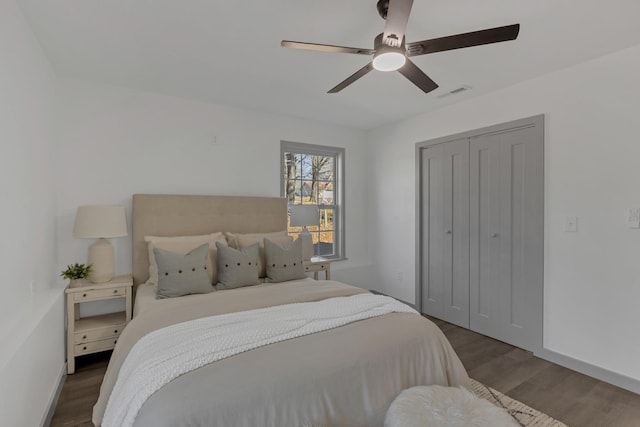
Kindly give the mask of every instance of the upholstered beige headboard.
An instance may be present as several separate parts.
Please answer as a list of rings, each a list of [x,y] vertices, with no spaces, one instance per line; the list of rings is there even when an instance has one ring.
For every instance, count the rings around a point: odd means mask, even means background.
[[[285,230],[287,226],[287,204],[285,198],[186,195],[159,195],[137,194],[132,196],[132,237],[133,241],[132,256],[134,289],[149,278],[147,245],[143,238],[148,235],[159,236],[174,236],[206,234],[221,231],[237,233],[269,232]]]

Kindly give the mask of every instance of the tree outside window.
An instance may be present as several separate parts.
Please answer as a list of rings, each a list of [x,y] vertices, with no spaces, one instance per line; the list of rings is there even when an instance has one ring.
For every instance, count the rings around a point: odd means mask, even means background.
[[[289,205],[317,205],[319,210],[319,221],[318,225],[306,226],[313,238],[314,256],[321,256],[327,258],[343,258],[343,236],[341,211],[345,208],[339,197],[343,194],[341,187],[342,167],[344,160],[344,149],[287,142],[281,142],[283,196],[287,198]],[[302,228],[289,226],[288,230],[290,235],[295,236],[300,232]]]

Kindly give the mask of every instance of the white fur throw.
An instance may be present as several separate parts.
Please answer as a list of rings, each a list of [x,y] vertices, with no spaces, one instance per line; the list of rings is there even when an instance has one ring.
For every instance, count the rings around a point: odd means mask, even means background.
[[[458,388],[433,385],[434,386],[417,386],[402,391],[390,406],[385,419],[385,427],[515,427],[520,426],[505,409],[497,407],[486,400],[475,396],[472,392],[462,387]]]

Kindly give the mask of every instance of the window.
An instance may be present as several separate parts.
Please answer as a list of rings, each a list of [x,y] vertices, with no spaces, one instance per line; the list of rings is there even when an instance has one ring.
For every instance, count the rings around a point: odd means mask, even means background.
[[[313,242],[314,256],[336,259],[345,258],[344,247],[344,164],[345,150],[340,148],[305,144],[281,141],[281,195],[287,198],[289,205],[317,205],[319,210],[319,224],[306,227],[312,235]],[[293,227],[289,225],[288,229],[289,235],[297,235],[303,227]]]

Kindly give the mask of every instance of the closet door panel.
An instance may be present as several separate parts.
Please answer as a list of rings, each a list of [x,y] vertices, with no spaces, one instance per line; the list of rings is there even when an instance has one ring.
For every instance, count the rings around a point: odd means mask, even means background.
[[[423,312],[463,327],[469,327],[468,312],[468,241],[469,237],[468,188],[468,140],[465,138],[431,146],[421,150],[421,177],[422,199],[421,203],[422,227],[421,300]]]
[[[444,143],[444,217],[445,223],[443,267],[444,312],[442,317],[449,322],[466,328],[469,324],[469,253],[468,249],[469,241],[469,168],[468,139]]]
[[[443,302],[443,254],[444,237],[443,231],[445,227],[444,217],[443,148],[440,144],[422,150],[422,168],[421,172],[422,196],[422,245],[421,282],[422,308],[423,312],[439,318],[443,318],[444,307]]]
[[[492,321],[495,314],[495,297],[499,279],[498,258],[500,239],[500,227],[499,204],[500,200],[499,147],[492,143],[492,139],[479,137],[473,140],[470,145],[470,282],[469,292],[470,302],[470,328],[484,334],[490,334]]]
[[[528,350],[540,349],[542,336],[543,212],[543,141],[540,134],[541,130],[533,125],[470,138],[470,166],[471,170],[470,243],[470,328],[476,331]]]
[[[534,127],[525,127],[498,135],[501,160],[501,199],[500,203],[501,229],[504,237],[501,241],[500,253],[504,261],[501,265],[501,286],[495,299],[499,302],[500,317],[497,326],[501,339],[522,348],[534,350],[541,345],[542,328],[543,248],[543,148],[539,134],[539,130]]]

